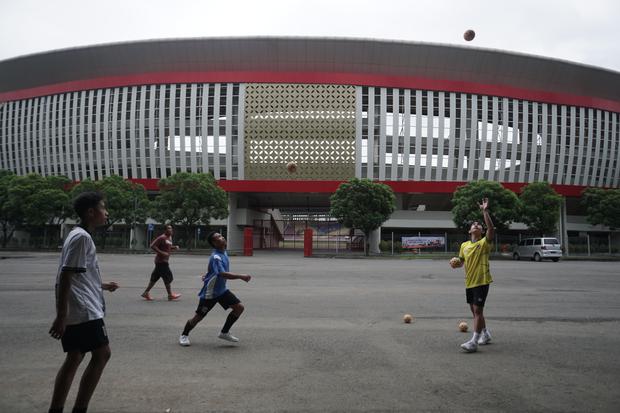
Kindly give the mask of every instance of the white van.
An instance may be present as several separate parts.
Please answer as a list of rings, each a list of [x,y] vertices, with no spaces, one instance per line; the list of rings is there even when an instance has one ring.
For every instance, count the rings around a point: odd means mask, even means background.
[[[544,259],[550,259],[557,263],[562,256],[562,252],[560,244],[556,238],[550,238],[542,237],[540,238],[530,238],[521,240],[513,253],[513,259],[518,260],[522,258],[529,258],[538,262]]]

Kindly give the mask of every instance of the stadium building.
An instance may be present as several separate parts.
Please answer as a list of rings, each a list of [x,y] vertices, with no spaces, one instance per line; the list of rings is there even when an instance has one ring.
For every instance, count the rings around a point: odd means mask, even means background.
[[[503,51],[423,43],[323,38],[212,38],[129,42],[59,50],[0,61],[0,168],[18,173],[62,174],[75,181],[117,174],[157,191],[157,180],[180,171],[212,173],[229,195],[230,217],[226,220],[230,249],[241,249],[243,229],[252,226],[258,235],[255,247],[268,247],[285,239],[289,222],[327,215],[330,196],[342,181],[355,177],[371,179],[389,184],[397,194],[397,212],[372,236],[373,249],[386,234],[447,234],[456,232],[450,211],[452,191],[470,180],[492,179],[517,192],[527,183],[547,180],[564,198],[558,236],[566,248],[571,238],[596,236],[615,248],[620,242],[617,232],[587,224],[579,198],[584,187],[619,188],[620,175],[620,72],[564,61]],[[287,171],[289,161],[298,165],[295,174]],[[514,224],[515,235],[525,226]]]

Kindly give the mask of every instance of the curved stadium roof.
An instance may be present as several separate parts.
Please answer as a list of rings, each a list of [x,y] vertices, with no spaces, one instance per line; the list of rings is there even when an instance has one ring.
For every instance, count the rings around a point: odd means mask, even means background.
[[[4,101],[69,91],[103,87],[175,82],[207,82],[212,81],[237,82],[337,83],[376,86],[422,88],[486,94],[593,107],[620,112],[620,72],[559,60],[495,50],[437,44],[358,39],[257,37],[253,38],[201,38],[154,40],[109,44],[58,50],[0,61],[0,101]]]

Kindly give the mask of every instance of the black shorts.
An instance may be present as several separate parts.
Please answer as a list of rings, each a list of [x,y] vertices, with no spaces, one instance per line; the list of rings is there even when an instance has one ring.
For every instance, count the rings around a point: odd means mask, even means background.
[[[173,280],[173,275],[167,262],[161,263],[156,263],[150,279],[153,283],[158,281],[160,277],[161,277],[165,284],[170,284]]]
[[[216,298],[212,299],[200,299],[198,306],[196,310],[196,314],[204,316],[218,303],[225,309],[227,309],[231,306],[237,304],[241,302],[230,290],[226,290],[223,294]]]
[[[466,289],[466,299],[468,304],[472,304],[480,307],[484,307],[486,299],[488,294],[489,288],[489,284],[485,284],[487,285],[483,285],[471,288]]]
[[[64,352],[71,352],[78,351],[82,353],[86,353],[92,351],[109,344],[107,333],[103,319],[97,319],[80,324],[67,326],[61,340],[62,345]]]

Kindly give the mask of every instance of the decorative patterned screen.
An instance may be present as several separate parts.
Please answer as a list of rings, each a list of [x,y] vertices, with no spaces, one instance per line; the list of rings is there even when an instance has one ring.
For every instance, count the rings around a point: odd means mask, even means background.
[[[345,180],[354,177],[355,169],[355,86],[329,85],[283,84],[247,84],[245,98],[245,179],[325,180]],[[286,167],[289,162],[295,162],[298,172],[289,173]]]

